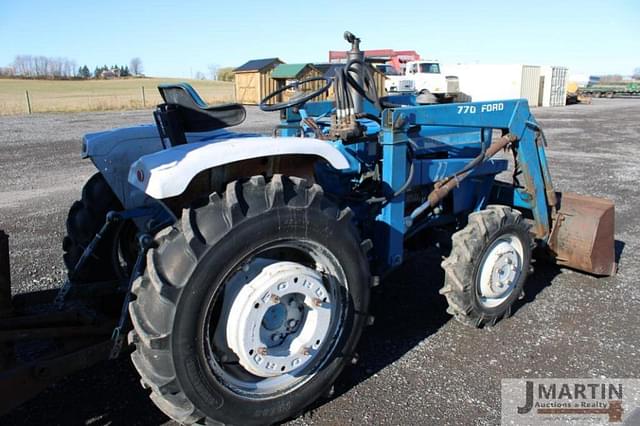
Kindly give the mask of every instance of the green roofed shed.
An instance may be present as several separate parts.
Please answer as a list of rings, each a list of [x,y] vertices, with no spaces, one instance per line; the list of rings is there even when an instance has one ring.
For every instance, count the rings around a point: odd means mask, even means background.
[[[301,77],[317,69],[311,64],[305,63],[301,63],[299,64],[281,64],[277,66],[274,70],[272,74],[272,78],[277,79],[302,79]]]
[[[321,71],[316,68],[312,63],[299,63],[297,64],[281,64],[275,67],[270,77],[277,82],[277,87],[281,88],[286,85],[294,82],[322,76]],[[323,81],[315,81],[300,87],[300,90],[309,91],[315,90],[321,87],[325,84]],[[295,94],[295,90],[288,90],[281,94],[279,101],[287,101],[291,96]],[[315,100],[323,99],[325,97],[321,96]]]

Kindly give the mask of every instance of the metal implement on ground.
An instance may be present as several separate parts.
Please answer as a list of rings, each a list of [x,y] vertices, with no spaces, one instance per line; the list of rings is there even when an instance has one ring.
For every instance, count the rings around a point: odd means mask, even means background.
[[[18,313],[8,302],[8,272],[0,275],[0,311],[9,316],[0,325],[10,344],[46,335],[65,341],[67,335],[82,336],[76,347],[104,358],[125,352],[124,335],[132,348],[131,358],[154,402],[170,417],[181,423],[214,422],[237,424],[276,423],[301,412],[320,395],[327,394],[343,367],[357,363],[355,349],[364,326],[374,321],[369,304],[370,289],[406,260],[409,247],[432,244],[442,251],[444,279],[440,292],[448,301],[448,312],[460,322],[478,327],[491,326],[512,314],[512,306],[524,293],[534,251],[558,264],[601,276],[615,273],[613,202],[555,189],[545,153],[546,138],[524,99],[421,106],[413,95],[379,97],[370,66],[364,59],[356,35],[344,33],[350,48],[345,65],[320,88],[306,89],[307,81],[293,82],[264,98],[260,108],[281,113],[281,122],[270,136],[227,130],[245,120],[245,108],[237,104],[208,106],[188,84],[160,85],[163,102],[154,113],[155,124],[88,134],[84,137],[81,155],[94,163],[99,172],[90,179],[69,212],[63,250],[70,277],[53,312],[37,319]],[[35,366],[29,363],[2,374],[12,387]],[[312,98],[325,92],[332,86],[333,100],[313,102]],[[114,304],[95,303],[101,288]],[[79,307],[93,316],[66,318]],[[39,325],[50,318],[51,330],[43,331]],[[298,92],[280,102],[284,90]],[[444,245],[435,235],[446,236]]]
[[[576,93],[580,96],[586,96],[599,98],[604,97],[610,98],[617,97],[635,97],[640,96],[640,81],[636,80],[631,81],[618,81],[602,82],[598,81],[594,82],[590,82],[584,87],[578,89]]]

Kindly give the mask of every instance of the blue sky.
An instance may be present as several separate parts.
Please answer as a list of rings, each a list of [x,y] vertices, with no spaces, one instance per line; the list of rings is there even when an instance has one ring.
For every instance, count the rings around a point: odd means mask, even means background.
[[[566,65],[574,72],[630,74],[635,67],[640,67],[640,0],[583,1],[533,0],[522,2],[503,0],[466,1],[431,1],[419,0],[379,1],[343,0],[297,1],[245,1],[239,0],[173,1],[0,0],[0,66],[9,65],[17,54],[67,57],[92,68],[98,65],[126,64],[135,55],[141,58],[147,75],[187,77],[199,71],[206,73],[209,64],[237,66],[249,59],[277,56],[288,62],[318,62],[328,60],[328,50],[347,49],[341,33],[347,28],[363,39],[362,48],[415,49],[424,57],[438,59],[443,62],[514,63]]]

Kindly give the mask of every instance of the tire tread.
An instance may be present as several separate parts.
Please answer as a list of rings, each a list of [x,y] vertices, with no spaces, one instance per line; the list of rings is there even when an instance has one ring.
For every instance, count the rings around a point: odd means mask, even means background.
[[[477,309],[472,302],[475,290],[475,285],[473,277],[473,264],[479,257],[491,238],[505,226],[510,225],[523,226],[527,235],[529,231],[523,220],[520,212],[507,206],[499,205],[490,205],[484,210],[474,212],[469,215],[467,226],[452,235],[452,249],[450,255],[440,264],[445,273],[445,281],[443,287],[438,291],[447,298],[448,305],[447,312],[460,322],[474,327],[491,326],[495,325],[500,319],[509,317],[511,313],[511,305],[507,306],[505,311],[492,315]],[[527,275],[529,268],[526,264],[522,272]],[[532,245],[524,243],[528,246]]]
[[[130,314],[137,338],[133,338],[135,348],[132,358],[145,386],[150,389],[152,401],[168,416],[183,424],[191,424],[204,421],[214,424],[221,424],[201,414],[182,390],[176,376],[170,346],[171,326],[179,299],[184,291],[187,280],[200,257],[246,218],[254,216],[274,208],[286,206],[303,209],[312,205],[321,207],[323,212],[333,218],[340,216],[345,232],[351,232],[359,242],[358,232],[351,220],[352,213],[347,209],[340,211],[324,200],[322,189],[318,184],[310,185],[303,179],[274,175],[267,184],[263,176],[255,176],[243,182],[235,181],[228,184],[223,195],[212,193],[206,205],[184,211],[182,220],[156,235],[155,247],[149,251],[147,259],[147,271],[134,290],[137,297],[130,305]],[[184,263],[192,263],[187,267],[172,268],[183,272],[178,274],[162,266]],[[169,384],[176,390],[169,393],[164,391]],[[207,225],[202,223],[207,219]]]

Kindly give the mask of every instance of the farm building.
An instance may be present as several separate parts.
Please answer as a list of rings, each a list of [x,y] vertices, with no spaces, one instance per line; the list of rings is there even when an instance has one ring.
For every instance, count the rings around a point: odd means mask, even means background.
[[[256,105],[260,103],[260,100],[276,89],[276,82],[271,77],[273,70],[279,65],[284,63],[278,58],[261,59],[251,60],[239,67],[234,69],[236,101],[242,104],[251,104]]]
[[[365,50],[364,52],[366,60],[373,63],[388,64],[392,66],[397,72],[404,72],[406,62],[420,60],[420,56],[415,50],[404,50],[396,51],[392,49],[378,49],[374,50]],[[347,58],[347,51],[329,51],[329,62],[333,63],[346,62]]]
[[[300,63],[298,64],[280,64],[274,69],[271,76],[276,82],[276,87],[281,88],[296,81],[300,81],[311,78],[321,77],[322,73],[311,63]],[[306,84],[300,89],[306,91],[311,91],[321,88],[325,83],[320,80]],[[297,92],[294,90],[288,90],[282,94],[280,101],[288,101],[291,96]]]
[[[105,79],[110,79],[119,78],[121,73],[120,69],[114,68],[115,69],[105,70],[100,73],[100,78]]]

